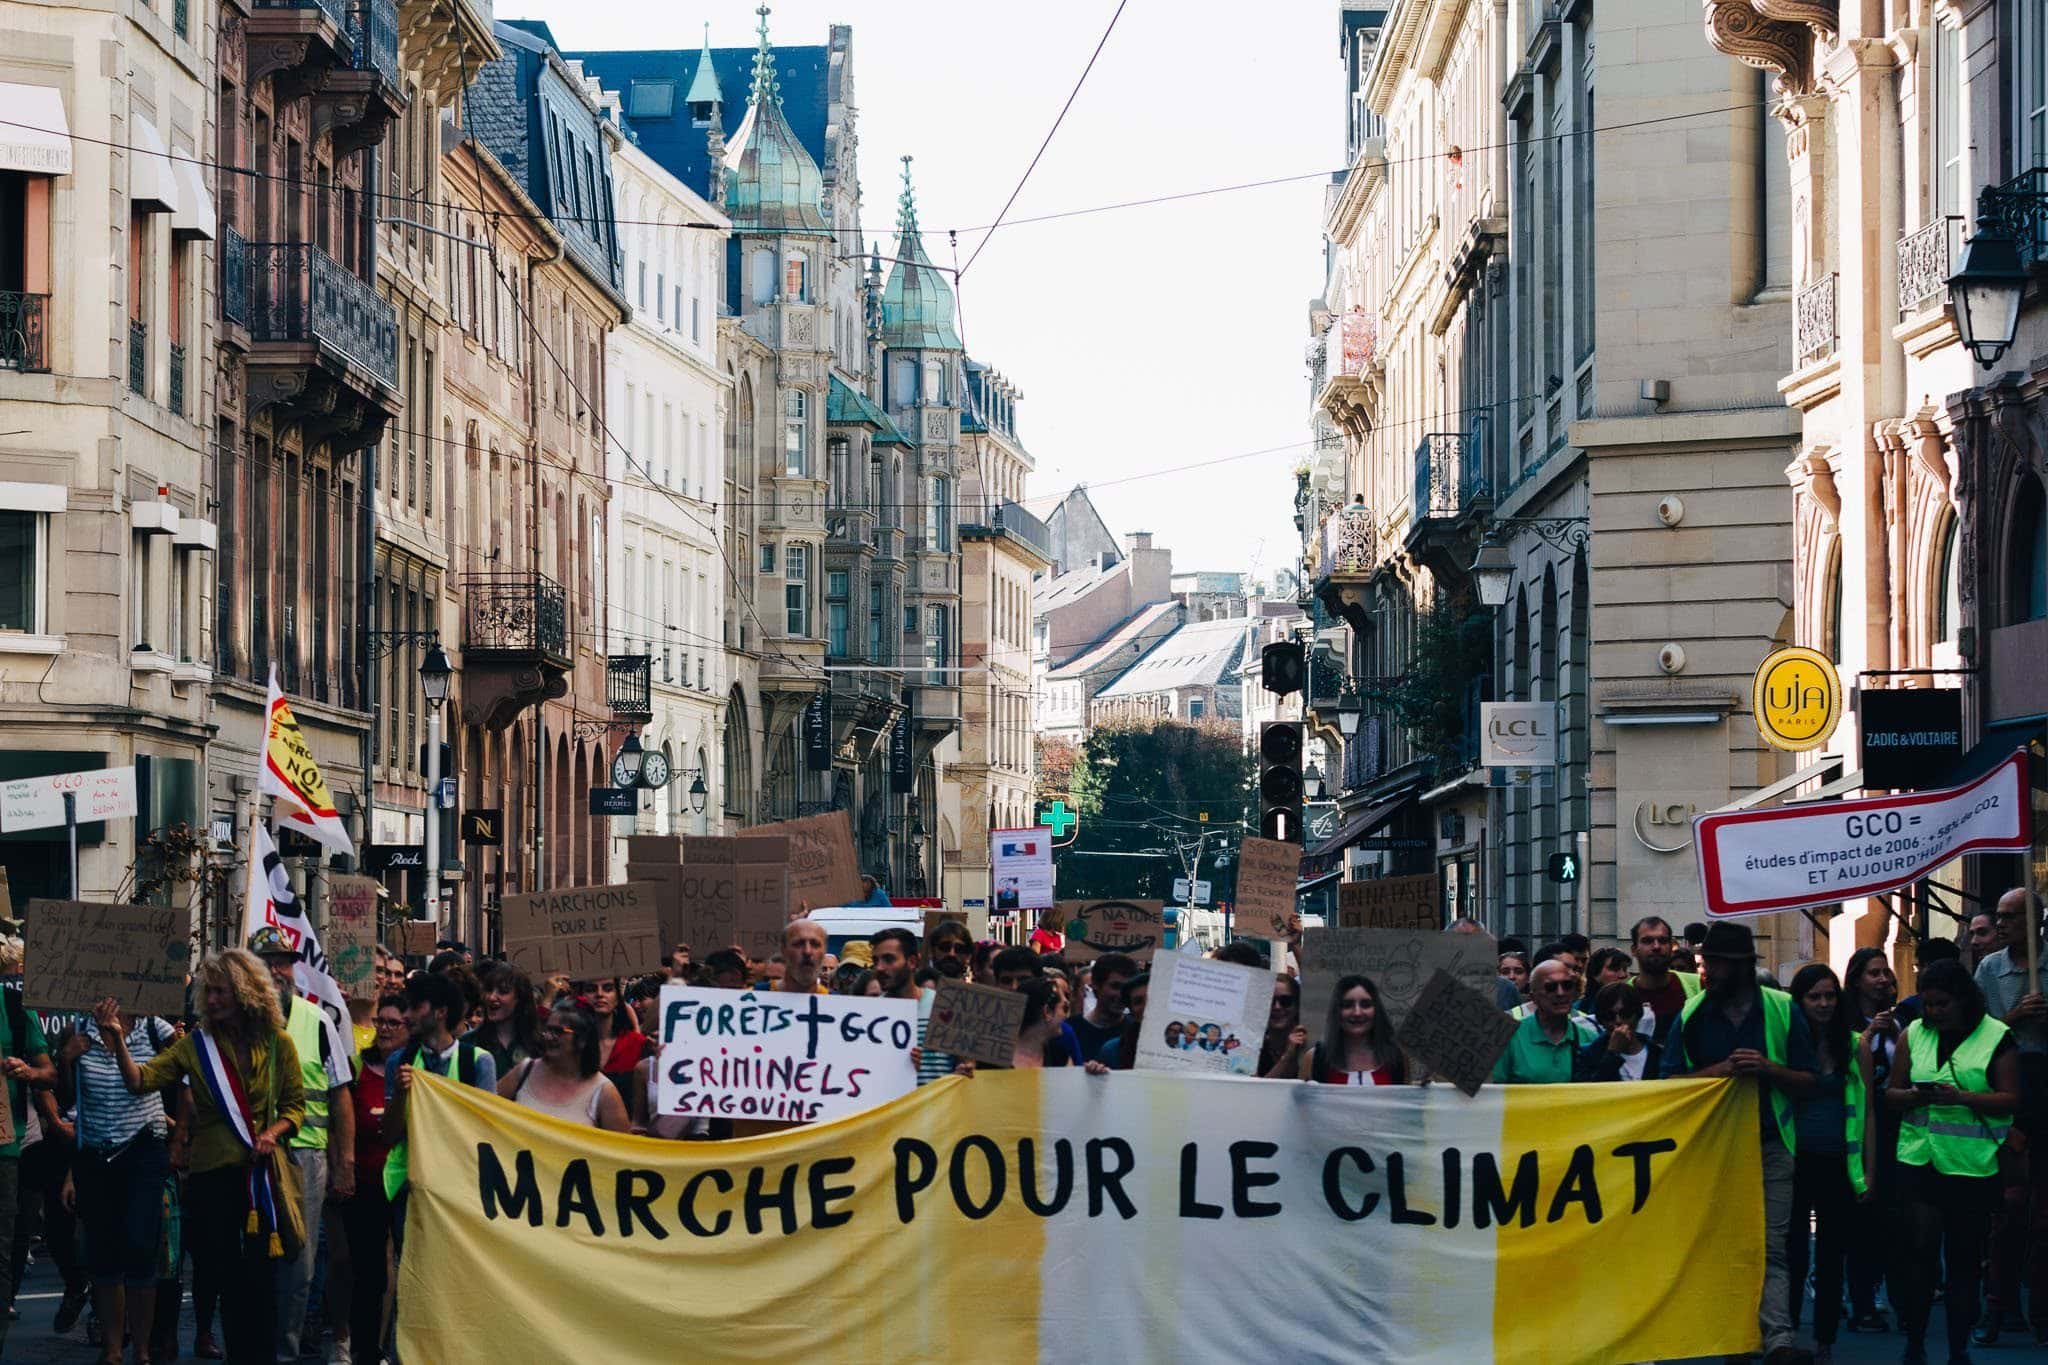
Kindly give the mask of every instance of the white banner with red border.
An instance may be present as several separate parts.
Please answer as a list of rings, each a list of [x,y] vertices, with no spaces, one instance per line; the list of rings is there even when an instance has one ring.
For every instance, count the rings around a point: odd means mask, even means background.
[[[2031,847],[2029,771],[2027,753],[2022,749],[1976,780],[1962,787],[1844,801],[1701,814],[1693,823],[1704,905],[1709,917],[1741,917],[1809,908],[1886,893],[1911,884],[1964,853],[2025,852]]]

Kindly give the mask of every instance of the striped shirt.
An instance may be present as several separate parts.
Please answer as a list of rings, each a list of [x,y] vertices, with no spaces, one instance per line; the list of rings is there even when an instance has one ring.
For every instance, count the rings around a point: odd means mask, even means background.
[[[91,1044],[75,1063],[77,1139],[80,1149],[103,1152],[118,1149],[146,1129],[161,1137],[167,1132],[162,1097],[158,1092],[129,1093],[117,1063],[102,1044],[96,1023],[87,1018],[78,1030]],[[159,1018],[138,1018],[126,1038],[131,1058],[139,1067],[157,1055],[159,1038],[167,1046],[175,1036],[171,1026]]]
[[[925,1039],[936,994],[936,989],[925,989],[920,996],[916,1036],[921,1055],[917,1071],[917,1085],[921,1087],[953,1073],[958,1061],[952,1054],[925,1047]]]

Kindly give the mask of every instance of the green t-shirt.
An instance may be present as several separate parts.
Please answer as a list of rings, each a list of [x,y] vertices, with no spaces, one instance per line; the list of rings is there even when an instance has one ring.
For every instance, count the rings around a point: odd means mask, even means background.
[[[48,1052],[48,1045],[35,1014],[22,1006],[19,1011],[25,1028],[25,1035],[17,1040],[13,1024],[14,1008],[0,1008],[0,1055],[11,1056],[27,1061]],[[0,1157],[16,1157],[20,1155],[27,1124],[27,1086],[10,1078],[6,1082],[13,1118],[14,1140],[0,1146]],[[20,998],[16,994],[13,999],[18,1004]]]
[[[1594,1040],[1599,1035],[1593,1025],[1579,1018],[1570,1019],[1564,1038],[1554,1044],[1544,1034],[1540,1023],[1533,1013],[1520,1020],[1507,1048],[1497,1061],[1491,1079],[1495,1084],[1553,1084],[1570,1082],[1572,1077],[1572,1057],[1575,1049]]]

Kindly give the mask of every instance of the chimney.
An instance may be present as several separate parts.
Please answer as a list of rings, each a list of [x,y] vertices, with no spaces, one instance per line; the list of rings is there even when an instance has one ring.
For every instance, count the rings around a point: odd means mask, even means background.
[[[1151,550],[1152,546],[1153,534],[1148,531],[1134,531],[1129,534],[1130,549],[1134,552]]]

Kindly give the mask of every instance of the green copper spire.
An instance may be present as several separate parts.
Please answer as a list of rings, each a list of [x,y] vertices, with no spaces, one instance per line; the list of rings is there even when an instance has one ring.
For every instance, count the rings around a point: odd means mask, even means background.
[[[906,154],[900,158],[903,166],[902,178],[903,184],[899,199],[898,231],[901,237],[915,237],[918,232],[911,173],[912,155]]]
[[[759,40],[754,65],[750,103],[758,105],[770,100],[780,103],[775,72],[775,61],[770,42],[768,24],[769,7],[765,3],[755,10],[759,18],[758,32]]]
[[[713,65],[709,37],[709,23],[706,21],[699,65],[684,101],[689,104],[723,104],[722,90]]]

